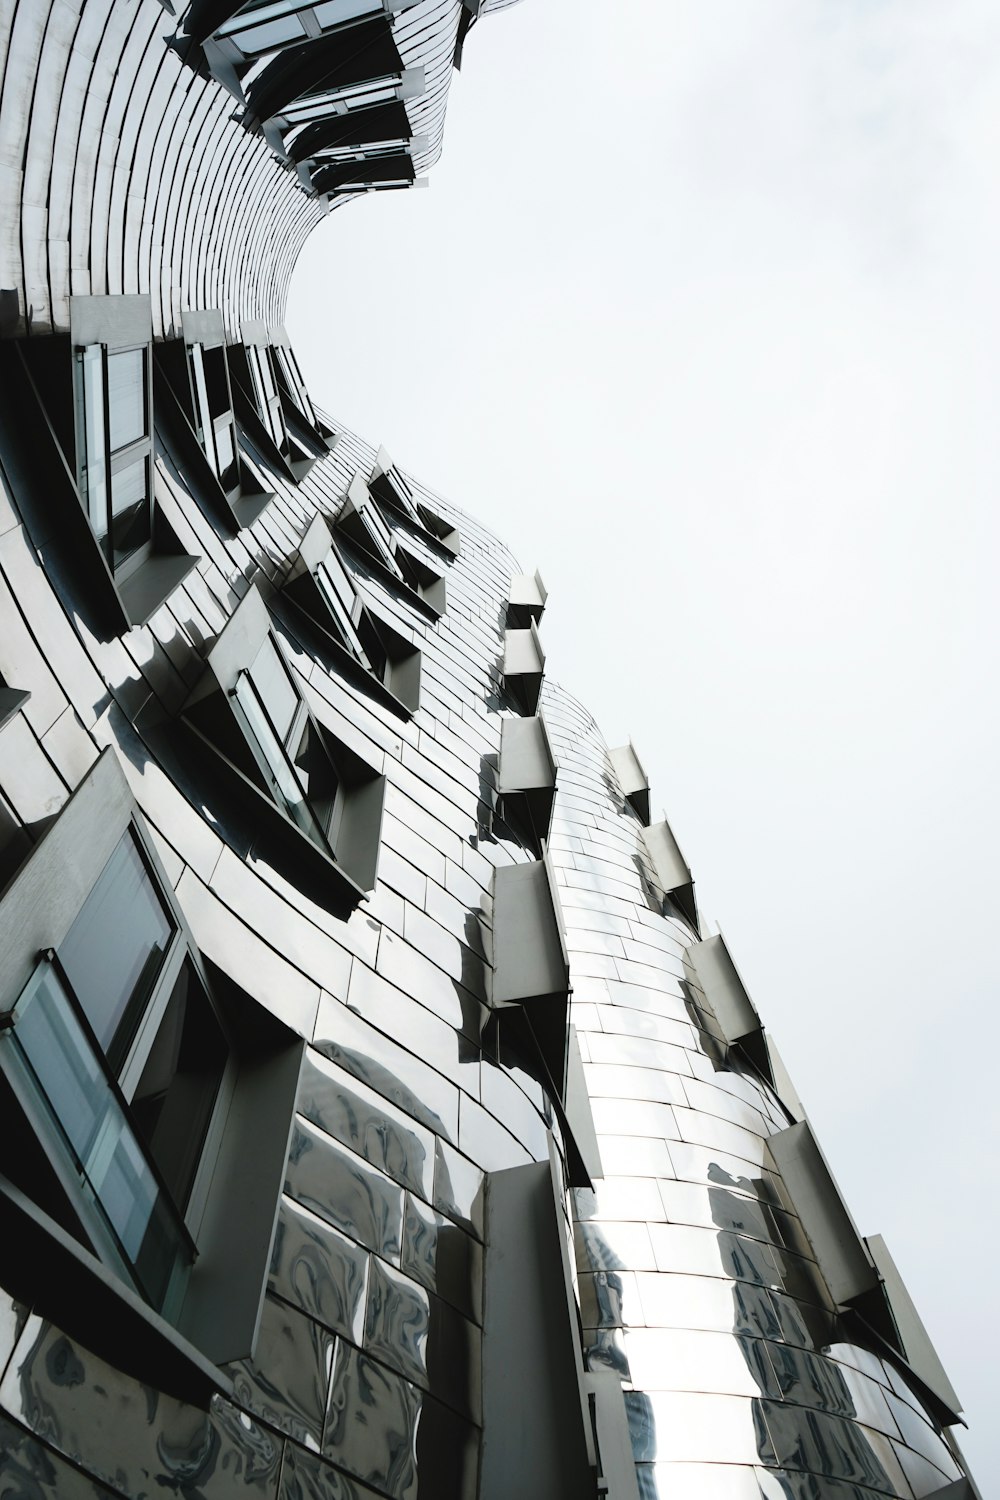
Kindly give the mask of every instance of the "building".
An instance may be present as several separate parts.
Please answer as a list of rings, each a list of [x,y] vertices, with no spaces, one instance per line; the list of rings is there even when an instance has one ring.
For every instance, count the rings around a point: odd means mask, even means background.
[[[296,253],[321,216],[356,193],[410,186],[438,153],[449,77],[485,0],[286,0],[242,6],[203,0],[176,16],[156,0],[17,0],[5,36],[0,128],[7,231],[0,249],[0,1110],[0,1475],[10,1496],[261,1496],[270,1500],[684,1496],[696,1500],[974,1496],[953,1437],[959,1405],[880,1239],[860,1239],[721,935],[701,931],[691,873],[666,823],[651,823],[648,781],[633,746],[609,751],[587,712],[544,679],[544,587],[493,536],[312,405],[280,321]]]

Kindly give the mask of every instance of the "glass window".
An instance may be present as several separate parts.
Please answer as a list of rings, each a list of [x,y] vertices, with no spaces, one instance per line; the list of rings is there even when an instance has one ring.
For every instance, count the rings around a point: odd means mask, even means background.
[[[257,653],[249,669],[249,674],[262,701],[266,704],[270,720],[281,739],[286,741],[296,715],[301,705],[301,700],[272,640],[268,638]]]
[[[143,348],[110,353],[107,357],[107,376],[109,427],[109,444],[113,453],[147,435],[146,368],[146,353]]]
[[[248,673],[242,672],[237,680],[235,691],[236,700],[242,711],[253,740],[261,753],[262,765],[268,776],[275,798],[299,827],[311,837],[321,843],[325,842],[323,832],[309,805],[291,760],[280,737],[276,733],[265,707]]]
[[[311,424],[316,427],[315,413],[294,355],[290,348],[276,346],[275,353],[287,392],[295,404]]]
[[[220,477],[224,477],[234,463],[236,458],[233,435],[232,421],[227,419],[221,419],[215,427],[216,453]]]
[[[204,356],[201,346],[196,344],[189,347],[188,351],[195,396],[196,422],[196,431],[200,442],[207,450],[209,441],[208,436],[211,415],[206,382]],[[213,455],[209,452],[210,460]]]
[[[81,351],[79,358],[81,377],[82,427],[84,450],[81,466],[81,486],[90,521],[99,540],[107,536],[107,479],[103,365],[103,347],[94,344]]]
[[[316,579],[344,645],[367,667],[371,666],[355,625],[355,614],[360,615],[360,605],[341,566],[331,555],[327,562],[321,563],[316,573]]]
[[[131,1102],[134,1120],[175,1203],[183,1209],[189,1200],[230,1053],[225,1036],[189,959],[185,961],[175,984]]]
[[[338,0],[323,0],[323,2],[314,6],[314,14],[321,28],[325,29],[366,14],[381,13],[382,5],[375,0]]]
[[[152,542],[152,507],[149,399],[146,348],[109,351],[104,345],[91,345],[77,352],[77,382],[80,490],[90,522],[108,564],[114,571]]]
[[[230,37],[246,54],[262,52],[295,41],[302,40],[306,34],[301,22],[297,17],[291,16],[231,32]]]
[[[16,1006],[16,1023],[7,1037],[14,1063],[47,1114],[79,1174],[83,1191],[93,1210],[99,1237],[102,1228],[110,1249],[132,1277],[145,1299],[158,1309],[167,1310],[179,1295],[192,1256],[180,1215],[161,1185],[133,1130],[103,1060],[75,1014],[72,1001],[52,962],[41,962]]]
[[[115,850],[60,947],[60,962],[100,1046],[107,1054],[117,1072],[122,1065],[177,927],[146,870],[133,836],[127,835]]]
[[[147,456],[144,452],[140,457],[113,471],[111,490],[111,549],[113,567],[117,566],[151,540],[151,526],[152,520],[149,489],[149,468]]]

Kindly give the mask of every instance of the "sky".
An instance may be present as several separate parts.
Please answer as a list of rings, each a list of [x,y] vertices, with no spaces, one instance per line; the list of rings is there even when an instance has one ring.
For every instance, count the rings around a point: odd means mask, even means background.
[[[962,1443],[984,1494],[1000,1481],[994,1342],[1000,1317],[990,1246],[1000,1233],[994,1172],[1000,1131],[997,906],[1000,485],[1000,194],[1000,7],[992,0],[637,0],[625,8],[584,0],[526,0],[474,27],[452,90],[444,149],[426,192],[376,194],[331,215],[309,241],[294,282],[287,326],[315,399],[426,483],[493,528],[550,589],[543,629],[548,674],[584,701],[612,745],[632,739],[695,876],[702,913],[719,926],[794,1081],[862,1233],[883,1234],[962,1399],[971,1431]]]

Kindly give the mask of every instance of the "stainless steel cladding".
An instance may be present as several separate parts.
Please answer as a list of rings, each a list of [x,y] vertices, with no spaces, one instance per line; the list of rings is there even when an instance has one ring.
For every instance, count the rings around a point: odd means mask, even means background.
[[[692,872],[667,823],[650,826],[650,786],[635,748],[608,751],[586,711],[545,681],[545,587],[478,524],[316,408],[283,328],[285,295],[301,244],[324,214],[362,192],[409,187],[438,157],[449,81],[474,23],[506,0],[198,0],[176,15],[158,0],[15,0],[4,20],[0,166],[8,212],[0,241],[0,1195],[0,1470],[3,1493],[37,1497],[259,1496],[268,1500],[597,1500],[791,1500],[974,1495],[951,1435],[959,1405],[880,1238],[861,1239],[723,938],[701,930]]]

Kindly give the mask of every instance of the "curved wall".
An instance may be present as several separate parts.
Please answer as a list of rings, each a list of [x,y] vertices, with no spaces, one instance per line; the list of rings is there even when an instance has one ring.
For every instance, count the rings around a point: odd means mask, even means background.
[[[757,1071],[728,1054],[687,957],[698,936],[676,908],[664,917],[639,820],[622,795],[594,720],[562,691],[549,684],[543,703],[559,759],[560,779],[550,843],[566,925],[573,990],[572,1018],[578,1034],[604,1172],[594,1191],[575,1191],[576,1245],[585,1350],[589,1366],[613,1370],[628,1387],[625,1399],[643,1496],[708,1495],[726,1500],[776,1500],[780,1497],[930,1494],[960,1478],[961,1470],[916,1397],[889,1362],[846,1339],[788,1192],[767,1150],[767,1140],[793,1120]]]

